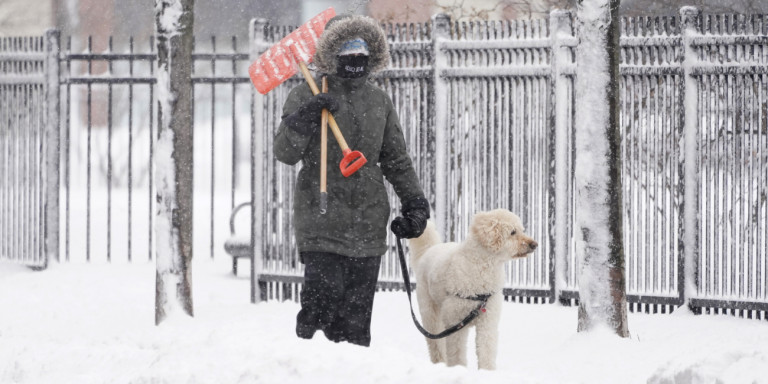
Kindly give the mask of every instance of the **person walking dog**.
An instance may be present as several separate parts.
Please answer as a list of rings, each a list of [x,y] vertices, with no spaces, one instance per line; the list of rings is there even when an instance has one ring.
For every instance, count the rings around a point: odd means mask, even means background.
[[[327,77],[329,92],[314,95],[306,83],[292,89],[284,105],[282,120],[274,141],[273,150],[277,160],[290,165],[302,164],[297,178],[293,207],[295,234],[301,262],[305,265],[305,279],[301,294],[301,309],[297,315],[296,332],[298,337],[309,339],[320,329],[330,341],[339,342],[344,341],[363,346],[370,346],[370,328],[373,303],[382,255],[387,251],[387,225],[390,209],[384,178],[392,185],[402,204],[401,213],[391,224],[391,230],[401,238],[418,237],[424,230],[429,214],[429,207],[408,154],[402,129],[391,99],[385,92],[368,81],[370,74],[385,68],[389,61],[389,50],[384,32],[375,20],[363,16],[341,15],[329,20],[317,45],[314,61],[318,72]],[[321,112],[324,108],[329,110],[336,120],[350,146],[362,152],[369,162],[349,177],[344,177],[338,167],[328,167],[327,184],[327,213],[322,214],[319,208],[320,130]],[[341,150],[335,142],[329,142],[328,164],[338,164],[342,158]]]

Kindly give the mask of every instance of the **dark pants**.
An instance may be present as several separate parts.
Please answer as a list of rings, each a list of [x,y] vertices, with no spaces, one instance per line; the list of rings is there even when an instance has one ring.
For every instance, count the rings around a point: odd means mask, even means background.
[[[335,342],[345,341],[367,347],[370,343],[370,326],[373,302],[379,271],[381,257],[368,257],[352,258],[330,253],[307,252],[300,254],[305,266],[305,279],[301,294],[301,309],[297,316],[296,332],[299,337],[308,339],[313,337],[315,331],[322,330],[328,339]]]

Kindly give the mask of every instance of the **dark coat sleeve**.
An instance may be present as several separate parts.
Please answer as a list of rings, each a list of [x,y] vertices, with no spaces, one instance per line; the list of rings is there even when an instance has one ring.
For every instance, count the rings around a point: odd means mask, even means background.
[[[425,198],[410,156],[407,151],[404,135],[399,120],[398,116],[390,99],[387,98],[388,113],[381,151],[379,160],[382,171],[389,183],[391,183],[401,202],[405,202],[417,198]]]
[[[307,148],[311,140],[311,136],[302,135],[287,126],[283,120],[280,125],[274,139],[273,146],[273,151],[276,159],[279,161],[289,165],[293,165],[297,163],[302,159]],[[292,89],[284,104],[282,117],[283,119],[295,111],[312,96],[311,92],[306,84],[302,84]]]

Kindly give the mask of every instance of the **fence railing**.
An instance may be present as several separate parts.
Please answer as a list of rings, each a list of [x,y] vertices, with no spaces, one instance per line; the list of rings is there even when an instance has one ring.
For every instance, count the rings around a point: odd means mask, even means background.
[[[716,307],[732,310],[768,310],[766,267],[768,248],[768,149],[768,46],[768,17],[759,16],[730,15],[698,17],[698,23],[690,27],[693,36],[688,39],[691,52],[690,75],[696,80],[697,92],[690,102],[699,112],[696,134],[699,156],[696,186],[698,239],[692,245],[695,249],[695,285],[698,291],[692,301],[696,307]]]
[[[632,18],[622,19],[621,58],[621,115],[624,191],[624,223],[628,300],[634,305],[655,305],[664,311],[688,298],[695,307],[747,311],[768,311],[768,202],[768,17],[701,15],[689,9],[684,17]],[[390,68],[371,79],[391,95],[405,129],[407,143],[438,224],[447,241],[462,241],[473,212],[500,207],[517,212],[541,247],[532,257],[508,263],[505,295],[539,301],[578,299],[577,265],[573,241],[573,115],[580,102],[574,90],[576,36],[570,13],[553,12],[548,20],[456,23],[439,14],[426,24],[385,25],[393,56]],[[55,31],[42,38],[4,39],[0,43],[0,160],[0,257],[44,267],[48,260],[126,261],[152,259],[154,206],[151,176],[156,113],[153,41],[112,43],[94,53],[92,40],[61,43]],[[287,92],[301,81],[293,78],[263,97],[254,92],[245,73],[249,61],[293,29],[254,21],[250,41],[198,39],[195,52],[195,246],[198,257],[222,252],[231,208],[247,199],[256,202],[252,219],[254,255],[252,293],[260,283],[267,297],[297,296],[302,273],[293,237],[291,205],[296,169],[276,162],[270,151]],[[393,246],[383,260],[380,278],[382,287],[398,289],[403,286]],[[686,281],[685,268],[695,268],[695,281]],[[392,217],[400,205],[391,192]]]
[[[42,38],[2,38],[0,48],[0,172],[2,187],[0,191],[0,257],[43,268],[49,260],[100,262],[146,260],[152,258],[154,216],[152,174],[156,112],[154,41],[115,41],[110,37],[61,40],[57,31],[51,31]],[[195,114],[195,200],[196,208],[195,247],[198,256],[219,253],[229,233],[226,223],[232,208],[238,203],[249,200],[249,133],[251,129],[251,86],[245,71],[248,64],[248,44],[239,43],[234,37],[221,42],[214,38],[199,40],[194,54]]]
[[[49,31],[44,37],[0,37],[0,259],[17,260],[35,268],[46,268],[49,258],[58,254],[58,215],[59,173],[58,142],[58,94],[59,86],[56,76],[58,69],[58,31]]]
[[[64,105],[62,150],[66,165],[62,167],[65,190],[62,225],[65,229],[62,257],[66,260],[113,261],[151,260],[153,251],[154,193],[152,176],[157,114],[155,84],[156,57],[153,39],[139,43],[132,38],[119,44],[108,37],[104,52],[93,52],[94,40],[90,37],[76,48],[69,38],[60,57],[62,65],[61,82]],[[251,123],[249,78],[242,73],[248,65],[247,44],[239,44],[234,37],[222,44],[214,38],[197,40],[193,59],[195,158],[194,196],[195,212],[195,249],[198,256],[212,257],[221,250],[228,233],[229,213],[236,204],[247,200],[250,188],[247,169],[249,156],[248,140]]]
[[[767,311],[768,303],[765,274],[767,217],[765,171],[768,166],[763,75],[768,69],[764,51],[768,53],[768,19],[762,16],[710,16],[689,8],[687,17],[628,18],[622,19],[621,58],[621,116],[624,192],[624,225],[628,299],[631,304],[667,312],[685,301],[686,252],[690,252],[698,277],[690,301],[693,307]],[[391,69],[374,78],[392,97],[404,126],[407,141],[439,227],[449,241],[462,241],[473,212],[500,207],[517,212],[541,247],[532,257],[508,263],[505,295],[545,300],[574,300],[578,299],[577,265],[573,241],[573,116],[579,102],[574,90],[576,34],[569,13],[553,12],[549,20],[455,23],[438,15],[428,24],[386,26],[393,57]],[[290,203],[296,169],[277,163],[271,155],[271,139],[279,123],[281,102],[296,80],[255,101],[257,126],[265,127],[254,136],[254,181],[260,197],[254,213],[255,254],[264,258],[252,280],[262,282],[262,294],[273,297],[298,291],[288,285],[300,282],[301,270],[292,236]],[[288,28],[255,23],[253,39],[258,53],[289,32]],[[402,286],[393,248],[383,260],[380,279],[389,287]],[[714,163],[707,147],[719,145],[720,159]],[[400,204],[392,198],[393,217]]]

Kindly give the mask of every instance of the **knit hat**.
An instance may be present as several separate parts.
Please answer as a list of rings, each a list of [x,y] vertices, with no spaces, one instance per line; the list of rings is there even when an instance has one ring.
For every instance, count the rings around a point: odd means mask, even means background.
[[[341,47],[338,53],[338,56],[357,54],[361,54],[367,56],[371,55],[370,54],[367,43],[361,38],[357,38],[345,42]]]

